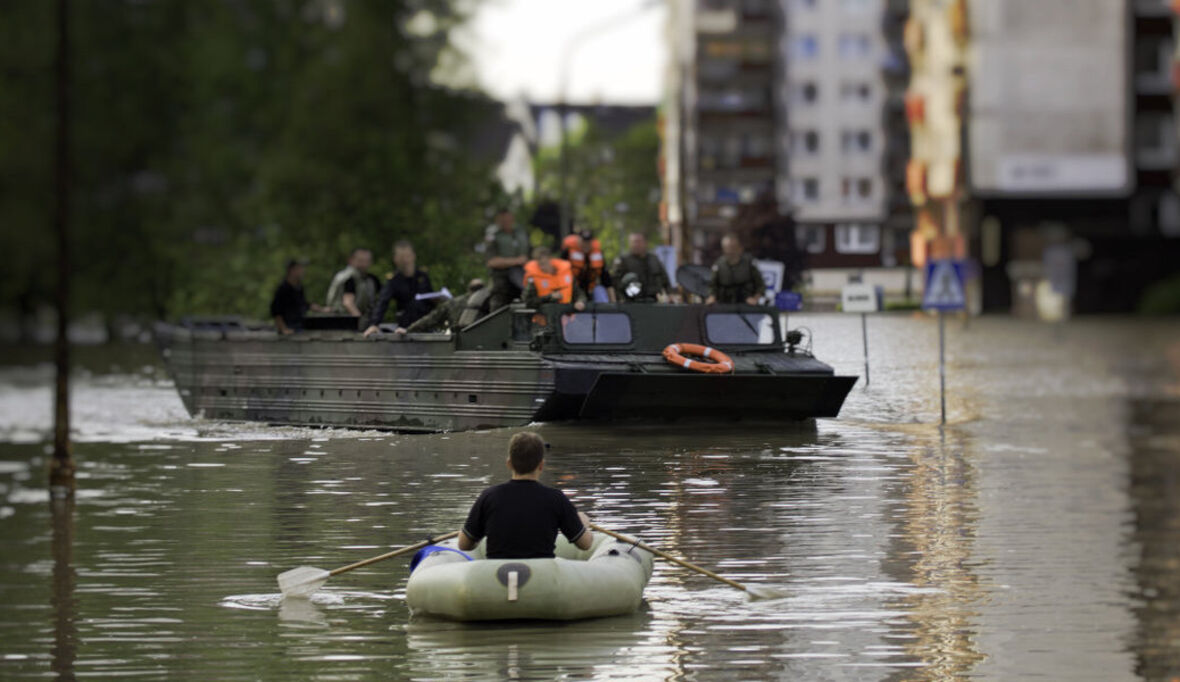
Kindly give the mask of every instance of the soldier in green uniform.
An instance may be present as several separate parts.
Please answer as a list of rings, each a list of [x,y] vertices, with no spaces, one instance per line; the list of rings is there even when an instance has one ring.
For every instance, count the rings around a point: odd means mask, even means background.
[[[394,334],[421,333],[460,329],[472,323],[486,313],[486,305],[491,293],[482,280],[474,279],[469,283],[467,293],[435,307],[431,312],[406,328],[397,327]]]
[[[754,264],[752,258],[745,253],[738,238],[731,234],[722,239],[722,257],[713,265],[710,286],[710,294],[706,303],[741,303],[756,304],[765,293],[766,287],[762,274]]]
[[[496,229],[487,235],[485,253],[489,270],[490,290],[490,310],[495,311],[521,296],[521,287],[513,282],[511,277],[513,269],[521,269],[529,259],[530,246],[527,230],[515,226],[514,216],[507,208],[499,210],[495,217]]]
[[[624,302],[651,302],[667,300],[670,281],[662,263],[654,254],[648,252],[646,236],[641,233],[631,233],[628,240],[629,252],[616,257],[611,267],[610,275],[616,289],[617,299]],[[635,277],[626,277],[631,273]]]

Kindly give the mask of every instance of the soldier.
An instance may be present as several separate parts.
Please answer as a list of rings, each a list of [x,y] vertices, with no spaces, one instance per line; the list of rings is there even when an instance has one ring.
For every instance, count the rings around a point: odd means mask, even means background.
[[[328,290],[326,304],[330,311],[339,314],[347,314],[367,320],[376,299],[377,293],[381,288],[379,280],[368,271],[372,264],[372,254],[368,249],[354,248],[349,256],[347,266],[334,276]]]
[[[369,317],[369,324],[364,333],[366,337],[380,331],[379,326],[383,320],[391,301],[397,301],[397,325],[404,328],[408,327],[433,309],[433,300],[419,298],[419,295],[433,293],[433,288],[428,274],[416,266],[416,256],[412,245],[409,241],[401,240],[393,246],[393,258],[397,271],[389,276]]]
[[[496,229],[486,236],[486,253],[491,289],[490,309],[494,311],[505,306],[520,296],[521,290],[511,279],[513,268],[522,268],[528,260],[529,242],[527,231],[516,227],[513,214],[506,208],[500,208],[495,217]]]
[[[670,281],[662,263],[655,255],[648,252],[646,237],[641,233],[631,233],[629,237],[629,252],[617,257],[611,267],[611,278],[615,284],[617,298],[621,301],[644,302],[667,301]],[[626,276],[629,282],[622,282]]]
[[[745,253],[737,235],[729,234],[722,238],[722,257],[713,265],[710,286],[710,294],[705,303],[738,303],[757,304],[766,291],[766,287],[762,274],[754,264],[751,257]]]
[[[525,276],[524,299],[526,306],[534,308],[544,303],[574,303],[576,310],[584,310],[585,295],[574,281],[570,262],[552,257],[549,247],[539,246],[533,250],[533,259],[525,265]]]
[[[449,329],[453,331],[467,326],[486,313],[486,306],[491,292],[480,279],[474,279],[469,282],[467,293],[438,306],[430,313],[415,322],[407,328],[398,327],[394,333],[401,335],[408,333],[418,333],[438,331]]]

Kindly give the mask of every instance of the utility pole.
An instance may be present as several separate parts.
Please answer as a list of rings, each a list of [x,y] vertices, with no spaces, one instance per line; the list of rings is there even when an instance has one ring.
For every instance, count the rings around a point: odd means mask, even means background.
[[[57,240],[57,284],[56,288],[57,334],[55,345],[55,363],[56,371],[54,425],[54,449],[49,474],[50,495],[59,498],[72,497],[75,489],[75,465],[72,457],[70,437],[69,386],[70,354],[68,335],[69,287],[70,271],[69,250],[70,194],[72,180],[70,158],[70,97],[71,75],[70,69],[69,0],[56,0],[57,45],[55,63],[56,131],[55,150],[55,202],[53,224]]]

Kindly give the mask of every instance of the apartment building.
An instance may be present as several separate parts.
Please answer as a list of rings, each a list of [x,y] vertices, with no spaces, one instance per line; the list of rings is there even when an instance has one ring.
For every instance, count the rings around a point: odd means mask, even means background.
[[[670,6],[668,96],[663,108],[665,213],[670,238],[685,259],[705,263],[716,255],[719,238],[746,205],[773,201],[780,214],[793,217],[796,245],[807,253],[809,293],[834,300],[853,272],[900,294],[905,287],[911,217],[902,189],[909,134],[904,122],[905,53],[901,45],[906,3],[895,0],[673,0]]]
[[[911,0],[905,42],[912,70],[907,106],[913,148],[906,179],[915,214],[912,250],[915,263],[938,257],[966,258],[980,265],[970,288],[975,309],[1010,310],[1022,315],[1044,314],[1045,306],[1092,312],[1133,309],[1144,288],[1172,271],[1180,255],[1180,203],[1172,184],[1178,156],[1171,76],[1175,27],[1167,0]]]

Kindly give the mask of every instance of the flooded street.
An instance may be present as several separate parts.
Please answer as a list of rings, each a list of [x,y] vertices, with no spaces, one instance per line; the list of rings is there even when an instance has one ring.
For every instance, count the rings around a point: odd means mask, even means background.
[[[889,316],[869,319],[872,383],[854,388],[839,419],[800,425],[539,425],[550,446],[544,480],[563,489],[596,521],[743,582],[783,587],[787,597],[766,602],[659,561],[641,612],[631,616],[565,624],[466,625],[409,617],[403,598],[408,562],[401,557],[334,578],[309,602],[279,602],[274,576],[299,564],[332,568],[458,528],[479,491],[506,477],[503,452],[512,431],[419,436],[190,421],[149,347],[120,351],[117,360],[88,350],[74,392],[80,491],[72,513],[52,514],[44,484],[51,399],[47,366],[0,368],[0,679],[61,675],[196,679],[486,679],[1127,680],[1180,678],[1180,322],[1087,318],[1057,327],[998,318],[948,322],[948,427],[938,423],[937,324],[925,317]],[[816,355],[842,373],[864,375],[858,316],[794,315],[789,324],[813,330]]]

